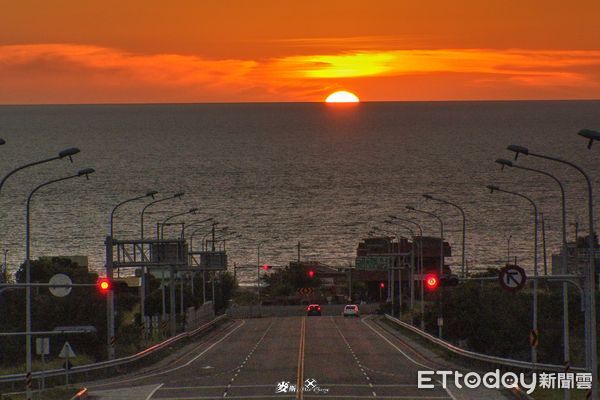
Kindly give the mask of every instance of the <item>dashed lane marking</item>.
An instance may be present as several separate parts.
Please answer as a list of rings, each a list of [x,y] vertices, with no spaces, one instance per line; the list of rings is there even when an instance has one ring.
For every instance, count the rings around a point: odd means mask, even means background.
[[[153,373],[145,375],[138,376],[133,378],[109,382],[97,385],[91,385],[88,387],[96,389],[100,387],[111,386],[120,384],[127,383],[162,375],[179,370],[186,367],[190,365],[206,353],[225,340],[245,324],[243,319],[240,324],[204,350],[195,356],[190,360],[184,364],[180,365],[176,367]]]
[[[226,398],[228,396],[228,392],[232,385],[235,380],[247,361],[250,359],[258,347],[267,335],[276,320],[274,318],[270,323],[267,328],[263,334],[255,344],[245,358],[243,362],[234,369],[235,372],[226,388],[223,393],[222,398]]]
[[[348,341],[339,328],[334,319],[330,315],[330,318],[333,324],[345,343],[347,347],[350,351],[354,358],[354,360],[363,374],[365,378],[370,385],[371,389],[374,386],[371,384],[371,380],[367,373],[364,370],[359,359],[358,358],[355,354],[354,351]],[[372,393],[372,397],[377,397],[377,395],[375,391],[373,389]]]

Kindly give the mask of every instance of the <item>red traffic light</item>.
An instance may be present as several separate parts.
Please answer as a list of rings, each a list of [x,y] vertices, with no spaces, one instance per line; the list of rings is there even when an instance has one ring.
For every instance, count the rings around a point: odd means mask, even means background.
[[[426,289],[430,291],[432,291],[436,290],[439,285],[440,282],[438,276],[435,274],[427,274],[424,280]]]
[[[312,278],[310,279],[314,278],[315,272],[314,270],[309,270],[308,273],[309,278]]]
[[[268,264],[264,264],[262,267],[263,270],[266,271],[270,269],[270,266]]]
[[[97,282],[97,286],[100,292],[102,293],[106,293],[112,289],[112,284],[109,278],[99,278]]]
[[[380,288],[383,288],[381,289],[385,288],[385,283],[384,282],[380,282]]]

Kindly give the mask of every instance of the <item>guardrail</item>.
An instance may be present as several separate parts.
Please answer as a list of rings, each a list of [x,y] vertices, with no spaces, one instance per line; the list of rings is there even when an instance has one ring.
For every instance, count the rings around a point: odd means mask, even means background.
[[[165,340],[142,351],[132,355],[112,360],[104,361],[96,363],[72,367],[69,371],[69,375],[93,371],[105,368],[115,367],[142,359],[184,338],[187,338],[195,335],[227,317],[226,315],[222,315],[189,332],[184,332]],[[65,369],[52,369],[54,370],[37,371],[32,373],[32,379],[46,378],[65,375]],[[19,374],[5,375],[0,376],[0,383],[6,383],[24,381],[26,373]]]
[[[538,370],[564,372],[565,370],[563,365],[536,363],[487,355],[470,351],[463,349],[436,337],[398,319],[385,313],[385,318],[416,334],[446,350],[457,355],[482,362],[500,365],[531,370],[532,369]],[[585,368],[577,367],[571,367],[570,370],[577,371],[586,371]]]

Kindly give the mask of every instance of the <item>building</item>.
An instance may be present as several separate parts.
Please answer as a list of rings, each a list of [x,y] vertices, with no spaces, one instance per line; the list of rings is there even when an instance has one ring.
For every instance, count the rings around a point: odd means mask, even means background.
[[[578,237],[576,242],[568,242],[566,251],[567,267],[566,273],[563,267],[564,248],[557,254],[552,254],[552,259],[551,272],[553,275],[560,274],[583,274],[588,264],[589,256],[589,251],[588,236],[583,237]],[[594,252],[596,271],[599,272],[600,268],[600,247],[597,235],[594,235]]]

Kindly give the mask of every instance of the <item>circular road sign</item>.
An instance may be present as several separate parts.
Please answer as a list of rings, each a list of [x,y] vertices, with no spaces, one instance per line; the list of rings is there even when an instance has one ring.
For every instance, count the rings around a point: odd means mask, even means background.
[[[70,277],[64,274],[59,273],[52,276],[49,282],[50,285],[71,285],[72,283]],[[71,293],[72,287],[56,286],[49,286],[49,289],[52,294],[57,297],[64,297]]]
[[[517,265],[508,265],[500,269],[499,276],[499,281],[501,286],[506,290],[514,292],[519,290],[525,286],[526,280],[526,274],[523,268]]]

